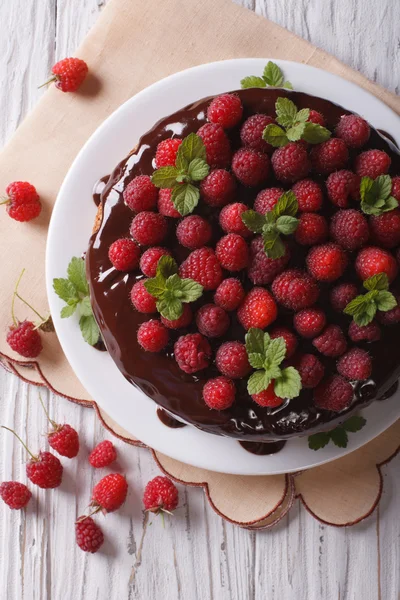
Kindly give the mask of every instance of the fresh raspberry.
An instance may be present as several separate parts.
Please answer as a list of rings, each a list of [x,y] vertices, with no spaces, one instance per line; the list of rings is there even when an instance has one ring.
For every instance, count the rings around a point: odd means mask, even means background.
[[[251,187],[256,187],[265,181],[268,177],[270,169],[270,162],[268,156],[249,148],[242,148],[234,154],[232,161],[232,170],[237,179],[244,185]]]
[[[311,151],[311,158],[313,169],[319,173],[326,174],[332,173],[334,171],[343,168],[349,159],[349,155],[347,147],[344,141],[339,138],[331,138],[326,141],[313,147]]]
[[[268,188],[263,190],[258,193],[254,203],[254,210],[263,215],[272,210],[284,192],[282,188],[275,188]]]
[[[309,118],[306,120],[309,122],[317,124],[323,127],[325,127],[325,119],[323,115],[319,112],[315,110],[311,109],[310,110]]]
[[[125,477],[118,473],[112,473],[102,478],[95,486],[92,493],[92,498],[91,505],[97,508],[100,507],[104,513],[113,512],[121,507],[126,499],[128,489],[128,485]]]
[[[274,119],[270,116],[262,114],[255,114],[248,118],[243,124],[240,133],[240,135],[243,146],[249,147],[259,152],[272,152],[273,148],[270,144],[263,139],[263,133],[265,128],[270,124],[274,122]]]
[[[200,191],[205,203],[213,207],[222,207],[229,203],[233,198],[235,194],[237,185],[233,176],[227,171],[223,169],[214,169],[209,174],[200,184]]]
[[[256,328],[264,329],[276,319],[278,313],[275,301],[270,293],[265,288],[255,287],[249,291],[237,312],[238,319],[242,326],[247,330],[253,327]]]
[[[172,190],[167,188],[159,190],[158,201],[157,205],[158,211],[161,215],[173,218],[181,218],[181,214],[177,210],[174,205],[171,198]]]
[[[117,453],[115,447],[110,440],[105,440],[96,445],[96,446],[92,451],[89,456],[89,462],[93,468],[101,468],[105,467],[109,465],[117,459]]]
[[[370,128],[367,122],[359,116],[354,114],[343,115],[340,119],[335,131],[337,137],[343,139],[347,146],[351,148],[359,148],[365,144],[368,140],[370,135]]]
[[[342,355],[346,351],[347,343],[343,333],[340,327],[336,325],[329,325],[320,336],[314,339],[312,343],[319,352],[325,356],[336,357]]]
[[[7,211],[10,217],[15,220],[21,222],[27,222],[32,220],[38,217],[42,210],[42,206],[40,202],[30,203],[17,205],[13,204],[8,204]]]
[[[366,380],[371,376],[372,370],[372,362],[370,356],[366,351],[359,348],[352,348],[339,359],[337,366],[338,373],[347,379],[352,380]]]
[[[336,243],[346,250],[355,250],[365,245],[369,238],[369,233],[368,222],[362,213],[354,209],[338,210],[331,220],[330,231],[331,236]]]
[[[38,456],[29,460],[26,465],[26,471],[28,479],[39,487],[44,489],[57,488],[61,483],[62,479],[63,467],[59,459],[49,452],[40,452]]]
[[[249,261],[249,250],[246,242],[241,235],[230,233],[220,239],[217,243],[215,253],[222,267],[230,271],[239,271],[246,267]]]
[[[155,158],[155,165],[157,169],[162,167],[169,166],[175,166],[177,152],[179,147],[182,142],[181,138],[172,138],[161,141],[157,146]]]
[[[328,196],[332,203],[340,208],[346,208],[349,203],[349,199],[358,200],[360,199],[360,177],[349,170],[342,170],[344,169],[334,172],[329,175],[326,181],[327,192]]]
[[[146,511],[149,511],[158,514],[163,511],[172,512],[177,508],[179,499],[178,491],[174,483],[169,478],[162,476],[156,476],[154,479],[147,483],[143,497],[143,503]]]
[[[233,403],[235,399],[235,383],[230,379],[224,376],[220,376],[206,382],[203,388],[203,398],[208,407],[215,410],[224,410],[230,407]]]
[[[290,252],[286,243],[285,246],[285,254],[281,257],[277,259],[268,258],[265,252],[263,240],[261,236],[258,236],[252,240],[250,246],[250,258],[248,270],[248,277],[255,285],[264,285],[272,282],[275,277],[284,270],[290,258]]]
[[[76,457],[79,451],[79,437],[77,431],[68,424],[58,425],[53,422],[54,430],[48,433],[48,442],[51,447],[62,456],[70,458]]]
[[[358,294],[357,286],[351,283],[341,283],[332,289],[330,294],[330,298],[331,304],[334,310],[338,312],[342,312],[345,308]]]
[[[142,255],[140,259],[140,268],[143,274],[148,277],[152,278],[156,276],[158,262],[162,256],[172,256],[169,250],[163,247],[153,246],[155,247],[148,248]]]
[[[400,244],[400,209],[395,209],[388,212],[383,213],[380,215],[372,215],[369,220],[369,224],[371,233],[371,237],[374,243],[385,248],[392,248]]]
[[[305,354],[300,356],[296,362],[296,368],[300,375],[301,379],[302,387],[310,389],[315,388],[319,384],[322,379],[324,375],[325,369],[323,365],[315,355],[311,354]]]
[[[202,140],[206,149],[206,154],[207,162],[211,168],[225,168],[230,166],[231,158],[231,152],[229,140],[226,134],[221,126],[213,123],[205,123],[197,132],[197,134]]]
[[[222,229],[227,233],[233,233],[241,235],[243,237],[247,237],[252,235],[252,232],[247,228],[242,219],[243,213],[250,209],[249,207],[243,203],[237,202],[238,203],[229,204],[222,209],[219,216],[219,223]]]
[[[381,336],[381,330],[378,324],[374,321],[365,326],[359,326],[354,320],[350,324],[348,331],[348,335],[353,342],[360,342],[364,341],[369,342],[378,341]]]
[[[207,117],[210,122],[217,124],[226,129],[230,129],[239,123],[242,117],[243,112],[243,108],[239,95],[226,93],[216,97],[211,102],[207,111]]]
[[[399,303],[400,297],[396,296],[397,306],[390,310],[385,312],[378,311],[377,317],[381,324],[388,326],[390,326],[400,322],[400,305]]]
[[[7,334],[7,342],[12,349],[13,350],[25,358],[35,358],[39,355],[43,348],[42,341],[38,330],[32,322],[26,320],[15,325],[10,326],[9,331]]]
[[[316,279],[320,281],[326,281],[330,282],[336,280],[342,275],[347,265],[347,257],[344,251],[337,245],[332,243],[322,245],[311,248],[306,260],[308,269],[311,275]]]
[[[221,266],[213,250],[207,247],[204,247],[193,251],[181,265],[180,264],[179,273],[180,277],[193,279],[202,285],[206,291],[212,290],[216,289],[221,282],[223,277]]]
[[[214,302],[226,311],[231,311],[236,310],[243,300],[245,295],[243,287],[240,281],[235,278],[227,278],[221,282],[214,295]]]
[[[34,186],[27,182],[16,181],[7,186],[6,191],[7,198],[3,201],[0,204],[6,204],[8,213],[11,218],[20,222],[27,222],[39,216],[42,208],[37,192]]]
[[[132,221],[130,228],[130,233],[135,240],[141,245],[147,246],[156,245],[162,242],[167,232],[167,223],[164,217],[158,213],[143,211],[136,215]]]
[[[290,269],[277,276],[272,284],[272,291],[277,301],[286,308],[297,311],[311,306],[317,301],[319,294],[318,284],[305,272],[295,269]]]
[[[94,521],[91,517],[83,516],[78,519],[75,525],[75,532],[77,545],[85,552],[94,553],[98,552],[104,541],[104,536],[101,529]]]
[[[230,322],[228,314],[220,307],[210,303],[202,306],[198,311],[196,317],[196,324],[200,333],[209,338],[220,337],[228,330]]]
[[[355,268],[358,275],[363,281],[374,275],[381,273],[386,273],[390,283],[394,280],[398,272],[398,268],[395,260],[391,253],[381,248],[371,246],[361,250],[358,255],[355,264]]]
[[[294,182],[307,176],[311,167],[306,149],[299,143],[294,143],[292,142],[274,151],[271,161],[276,178],[281,181],[289,183]]]
[[[392,187],[391,194],[399,203],[400,201],[400,176],[397,176],[392,178]]]
[[[175,359],[180,369],[189,374],[197,372],[209,366],[212,352],[209,344],[206,338],[199,333],[189,334],[179,337],[174,346],[174,351]]]
[[[297,348],[298,342],[296,335],[289,329],[285,327],[275,327],[270,333],[271,339],[275,339],[281,336],[284,340],[286,345],[286,358],[290,358],[295,352]]]
[[[156,304],[156,300],[146,289],[144,283],[145,280],[140,280],[133,285],[130,295],[131,301],[133,305],[138,312],[149,314],[157,312]]]
[[[188,304],[184,303],[183,306],[183,310],[182,314],[178,319],[172,320],[167,319],[161,315],[161,321],[167,328],[172,329],[186,328],[191,322],[193,317],[192,310]]]
[[[137,334],[137,338],[138,342],[143,349],[149,352],[160,352],[167,344],[169,340],[169,334],[167,328],[158,320],[152,319],[145,322],[140,325]]]
[[[177,238],[180,244],[185,247],[191,249],[196,249],[205,245],[210,241],[212,233],[212,228],[208,221],[198,215],[191,215],[184,218],[177,226],[176,233]]]
[[[248,361],[248,358],[245,346],[243,343],[236,341],[229,341],[223,343],[217,350],[215,362],[218,369],[222,374],[229,378],[236,379],[244,377],[250,373],[251,367]]]
[[[315,390],[314,395],[314,402],[317,407],[322,409],[336,412],[340,412],[349,406],[353,397],[353,389],[350,383],[342,377],[338,375],[332,375],[320,383]]]
[[[264,407],[273,408],[279,407],[283,402],[284,400],[276,395],[274,391],[274,382],[272,382],[267,389],[259,393],[255,394],[251,396],[254,401],[260,406]]]
[[[292,190],[296,197],[300,213],[301,212],[316,212],[322,207],[323,201],[323,194],[319,184],[311,179],[304,179],[299,181],[293,185]]]
[[[297,228],[295,232],[295,238],[298,243],[302,245],[308,245],[310,246],[318,244],[325,241],[328,236],[328,225],[326,219],[321,215],[312,212],[308,213],[306,212],[301,214],[299,220]]]
[[[131,239],[121,238],[112,243],[109,248],[108,255],[110,261],[114,268],[119,271],[129,271],[137,268],[139,264],[140,252],[139,246]]]
[[[63,92],[75,92],[80,86],[82,84],[88,73],[88,66],[84,61],[78,58],[65,58],[54,65],[51,72],[54,76],[55,86]]]
[[[308,308],[296,313],[293,320],[294,327],[301,336],[307,338],[312,338],[318,335],[324,327],[326,323],[326,317],[324,312],[318,308]]]
[[[145,175],[139,175],[129,182],[123,193],[123,198],[125,203],[132,211],[139,212],[152,210],[156,206],[158,197],[158,189],[152,182],[149,176]]]
[[[27,486],[21,483],[12,481],[10,482],[4,482],[0,484],[0,496],[5,503],[12,509],[16,510],[24,508],[28,503],[32,495],[30,491]]]
[[[368,176],[374,179],[381,175],[388,173],[391,164],[391,160],[389,156],[385,151],[374,149],[363,152],[357,156],[355,162],[355,172],[361,177]]]

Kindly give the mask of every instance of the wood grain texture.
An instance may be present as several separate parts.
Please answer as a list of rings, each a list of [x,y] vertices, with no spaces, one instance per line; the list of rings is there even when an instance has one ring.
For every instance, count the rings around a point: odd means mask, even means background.
[[[384,470],[385,490],[379,511],[362,524],[350,529],[335,529],[320,524],[298,504],[274,530],[267,532],[249,532],[225,523],[210,509],[201,489],[181,488],[181,507],[172,521],[168,521],[164,530],[158,522],[147,528],[143,539],[142,491],[146,482],[158,472],[148,452],[115,441],[119,453],[118,470],[126,474],[130,484],[128,501],[121,511],[100,520],[107,539],[101,554],[86,556],[74,544],[74,521],[87,507],[92,486],[103,475],[88,467],[87,454],[96,442],[108,437],[91,410],[81,408],[44,391],[42,395],[53,419],[68,422],[80,431],[82,448],[76,460],[63,459],[65,474],[61,489],[50,491],[34,490],[34,497],[26,512],[11,512],[2,503],[0,510],[0,589],[7,590],[7,600],[129,599],[134,600],[320,600],[398,599],[400,586],[400,526],[398,514],[400,491],[400,455]],[[0,18],[3,34],[0,38],[0,102],[0,145],[6,141],[42,93],[36,86],[45,79],[54,61],[72,53],[105,4],[99,0],[14,0],[0,3]],[[400,78],[399,31],[400,3],[390,0],[357,2],[346,0],[241,0],[243,4],[322,47],[392,91],[397,91]],[[13,427],[26,439],[32,450],[45,446],[46,420],[38,399],[38,390],[0,369],[0,423]],[[26,480],[24,463],[27,454],[7,431],[0,432],[0,480]]]

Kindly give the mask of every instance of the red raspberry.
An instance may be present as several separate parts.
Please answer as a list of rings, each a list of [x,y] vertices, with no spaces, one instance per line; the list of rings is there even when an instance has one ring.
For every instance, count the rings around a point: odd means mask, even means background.
[[[290,258],[290,252],[286,243],[285,246],[285,254],[281,257],[277,259],[268,258],[265,253],[263,240],[261,236],[258,236],[252,240],[250,246],[250,260],[248,270],[248,277],[255,285],[264,285],[272,282],[275,277],[284,270]]]
[[[328,196],[332,203],[340,208],[346,208],[349,203],[349,199],[360,200],[360,177],[348,170],[340,170],[334,172],[329,175],[326,181],[326,184]]]
[[[223,277],[221,266],[213,250],[207,247],[204,247],[193,251],[181,265],[180,264],[179,273],[180,277],[193,279],[202,285],[207,291],[216,289],[221,282]]]
[[[294,184],[292,190],[296,197],[300,213],[301,212],[316,212],[322,207],[323,199],[323,194],[319,184],[311,179],[304,179]]]
[[[105,467],[109,465],[117,459],[117,453],[115,448],[111,441],[105,440],[96,445],[96,446],[92,451],[89,456],[89,462],[93,468],[101,468]]]
[[[355,172],[361,177],[368,176],[374,179],[381,175],[388,173],[391,164],[391,160],[389,156],[385,151],[374,149],[363,152],[356,157],[355,164]]]
[[[102,512],[106,513],[113,512],[121,507],[124,502],[125,502],[128,490],[128,485],[125,477],[118,473],[112,473],[102,478],[95,486],[92,493],[92,498],[91,505],[97,508],[101,508]]]
[[[222,229],[227,233],[233,233],[241,235],[243,237],[247,237],[253,234],[245,225],[242,219],[243,213],[250,209],[248,206],[242,203],[237,202],[226,206],[221,211],[219,217],[219,222]]]
[[[136,177],[128,184],[123,193],[123,198],[126,205],[133,211],[137,212],[148,211],[152,209],[156,206],[158,197],[158,189],[152,182],[149,176],[145,175],[141,175]]]
[[[219,125],[225,129],[229,129],[238,124],[242,117],[243,112],[243,108],[239,95],[227,93],[216,97],[211,102],[207,111],[207,117],[210,122]]]
[[[246,242],[241,235],[230,233],[220,239],[217,244],[215,250],[217,258],[222,266],[229,271],[239,271],[246,267],[249,261],[249,250]]]
[[[250,373],[251,369],[248,359],[245,345],[237,341],[229,341],[223,343],[217,350],[215,362],[218,369],[222,374],[229,378],[236,379],[244,377]]]
[[[307,121],[310,122],[317,124],[323,127],[325,127],[325,120],[323,115],[319,112],[315,110],[311,109],[310,110],[309,119],[308,117]]]
[[[352,209],[345,210],[339,210],[333,217],[331,221],[330,230],[331,236],[340,246],[346,250],[355,250],[363,246],[368,241],[369,233],[368,223],[363,214],[356,210]]]
[[[338,375],[332,375],[320,383],[315,390],[314,395],[314,402],[317,407],[322,409],[336,412],[340,412],[349,406],[353,397],[353,389],[350,383],[348,382],[342,377]]]
[[[332,289],[330,295],[330,299],[333,309],[338,312],[342,312],[345,308],[358,294],[357,286],[351,283],[342,283]]]
[[[242,148],[234,154],[232,161],[232,170],[237,179],[244,185],[251,187],[255,187],[267,180],[270,168],[270,162],[268,156],[249,148]]]
[[[273,408],[279,407],[283,402],[284,400],[276,395],[274,391],[274,382],[272,382],[267,389],[257,394],[253,394],[251,397],[259,406]]]
[[[140,259],[140,268],[143,274],[148,277],[152,278],[156,276],[158,262],[162,256],[171,256],[170,251],[166,248],[154,246],[146,250],[142,255]]]
[[[7,336],[7,342],[12,349],[13,350],[25,358],[35,358],[39,355],[43,348],[42,341],[39,332],[35,327],[34,323],[26,320],[10,327]]]
[[[344,251],[338,246],[332,243],[322,245],[312,248],[309,253],[306,260],[308,269],[312,276],[319,281],[326,281],[330,282],[339,278],[343,273],[347,265],[347,257]]]
[[[227,171],[223,169],[215,169],[209,173],[209,175],[200,183],[200,191],[205,203],[213,207],[221,207],[226,205],[233,199],[237,186],[234,177]]]
[[[396,298],[398,305],[392,309],[386,312],[382,312],[378,311],[377,315],[379,320],[382,325],[390,326],[400,322],[400,314],[399,295]]]
[[[55,488],[59,486],[62,480],[63,466],[57,457],[48,452],[40,452],[38,457],[31,458],[26,465],[26,471],[28,479],[39,487],[45,489]]]
[[[290,358],[295,352],[297,348],[298,342],[296,335],[292,331],[285,327],[275,327],[270,333],[271,339],[275,339],[281,336],[284,340],[286,345],[286,358]]]
[[[32,495],[30,491],[27,486],[21,483],[12,481],[10,482],[4,482],[0,484],[0,496],[7,505],[12,509],[21,509],[25,507],[28,503]]]
[[[207,162],[211,168],[224,168],[230,166],[231,158],[231,152],[229,140],[221,126],[213,123],[207,123],[198,130],[197,134],[202,140],[206,149],[206,154]]]
[[[399,203],[400,201],[400,176],[397,176],[392,178],[392,187],[391,194]]]
[[[188,304],[184,303],[183,306],[183,313],[178,319],[174,320],[169,320],[162,316],[161,317],[162,322],[167,328],[172,329],[186,328],[191,322],[193,317],[192,311]]]
[[[196,323],[199,331],[205,336],[210,338],[219,337],[223,335],[228,330],[230,322],[229,317],[223,308],[210,303],[202,306],[198,311],[196,317]]]
[[[227,278],[221,282],[214,295],[214,302],[226,311],[231,311],[236,310],[243,300],[245,295],[243,287],[240,281],[235,278]]]
[[[77,431],[68,424],[58,425],[52,421],[54,428],[55,429],[48,434],[48,442],[51,447],[62,456],[70,458],[76,457],[79,451],[79,437]]]
[[[295,234],[295,238],[298,243],[302,245],[315,245],[325,241],[328,236],[328,225],[325,218],[318,214],[305,212],[300,215],[299,222]]]
[[[158,211],[161,215],[173,218],[181,218],[181,214],[177,211],[171,199],[172,191],[171,189],[160,189],[158,197]]]
[[[254,286],[246,296],[243,302],[237,312],[238,320],[246,330],[250,329],[251,327],[264,329],[276,319],[278,313],[276,304],[271,294],[266,289]]]
[[[365,280],[374,275],[381,273],[386,273],[390,282],[394,280],[398,272],[398,268],[394,257],[386,250],[376,247],[371,246],[361,250],[358,255],[355,264],[355,268],[359,277],[363,280]]]
[[[306,149],[299,143],[290,143],[274,151],[271,161],[276,178],[281,181],[290,183],[306,177],[310,170],[310,163]]]
[[[272,291],[277,301],[286,308],[297,311],[301,309],[310,307],[317,301],[319,294],[318,284],[305,272],[294,269],[284,271],[284,272],[276,277],[272,285]]]
[[[169,478],[161,476],[154,477],[154,479],[147,483],[143,497],[143,503],[146,511],[149,511],[158,514],[163,511],[172,512],[177,508],[179,499],[178,491],[175,485]]]
[[[192,215],[184,218],[177,226],[176,233],[177,238],[180,244],[185,247],[191,249],[196,249],[205,245],[210,241],[212,234],[212,230],[211,226],[207,220],[197,215]]]
[[[175,166],[177,152],[182,140],[178,138],[172,138],[161,141],[157,146],[155,158],[155,165],[157,169],[162,167],[169,166]]]
[[[111,263],[116,270],[121,271],[129,271],[137,268],[139,264],[140,252],[139,246],[131,239],[122,238],[117,240],[109,247],[108,256]]]
[[[257,196],[254,203],[254,210],[263,215],[272,210],[284,192],[283,188],[267,188],[267,189],[260,191]]]
[[[42,208],[37,192],[34,186],[27,182],[16,181],[8,185],[6,189],[7,198],[3,201],[0,204],[7,204],[7,211],[10,217],[20,222],[27,222],[39,216]]]
[[[146,246],[156,245],[162,242],[167,232],[167,223],[164,217],[160,214],[146,211],[142,211],[135,216],[130,227],[130,233],[135,240],[140,244]]]
[[[234,382],[226,377],[220,376],[206,382],[203,388],[203,399],[209,408],[217,410],[224,410],[230,407],[233,403],[235,399],[235,395],[236,391]]]
[[[326,323],[326,317],[324,312],[318,308],[308,308],[310,309],[305,309],[295,314],[293,322],[294,327],[301,336],[307,338],[312,338],[318,335],[324,327]]]
[[[174,346],[174,351],[175,359],[180,369],[189,374],[197,372],[208,367],[210,362],[212,351],[207,339],[199,333],[189,334],[179,337]]]
[[[274,119],[270,116],[262,114],[255,114],[248,118],[243,124],[240,133],[240,135],[243,146],[249,147],[259,152],[272,152],[273,148],[269,143],[264,140],[262,136],[265,128],[270,124],[274,122]]]
[[[169,340],[169,334],[167,328],[158,320],[152,319],[145,322],[140,325],[137,334],[137,339],[139,344],[145,351],[152,352],[160,352],[167,344]]]
[[[88,73],[88,66],[84,61],[78,58],[65,58],[54,65],[51,72],[55,77],[51,81],[55,81],[55,86],[63,92],[75,92],[80,86],[82,84]]]
[[[343,139],[347,146],[351,148],[359,148],[365,144],[368,140],[370,135],[370,128],[367,122],[361,117],[354,114],[343,115],[340,119],[335,131],[337,137]]]
[[[353,342],[360,342],[364,341],[369,342],[378,341],[381,336],[381,331],[379,325],[374,321],[365,326],[360,326],[355,323],[355,321],[352,321],[349,327],[348,334],[350,338]]]
[[[372,215],[369,220],[369,224],[371,233],[371,237],[374,242],[375,243],[386,248],[392,248],[400,244],[400,209],[395,209],[377,216]]]
[[[96,553],[102,545],[104,541],[104,536],[102,531],[98,525],[94,521],[91,517],[83,516],[78,519],[75,525],[75,532],[77,545],[85,552]]]
[[[304,388],[311,389],[316,387],[320,382],[324,375],[325,369],[323,365],[315,355],[311,354],[305,354],[300,356],[296,363],[296,368],[300,374],[302,386]]]
[[[347,147],[344,141],[339,138],[331,138],[324,142],[313,147],[311,151],[311,159],[314,170],[319,173],[326,174],[331,173],[336,170],[343,168],[349,159],[349,155]]]
[[[136,310],[142,313],[150,314],[157,312],[156,304],[156,300],[146,289],[144,285],[144,280],[140,280],[133,285],[130,296],[132,303]]]
[[[372,370],[372,362],[370,356],[366,351],[359,348],[353,348],[342,356],[338,362],[337,367],[338,373],[347,379],[352,380],[366,380],[371,376]]]
[[[340,327],[336,325],[329,325],[320,336],[314,339],[312,343],[320,353],[326,356],[335,357],[339,356],[345,352],[347,347],[347,343],[343,333]]]

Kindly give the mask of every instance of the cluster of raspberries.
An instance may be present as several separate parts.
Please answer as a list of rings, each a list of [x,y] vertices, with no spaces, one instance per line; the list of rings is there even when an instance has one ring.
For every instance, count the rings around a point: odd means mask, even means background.
[[[317,304],[322,286],[329,284],[331,308],[339,314],[358,293],[361,282],[375,274],[386,273],[390,283],[397,277],[399,256],[392,253],[400,244],[400,210],[395,209],[377,216],[366,217],[360,209],[360,179],[365,176],[373,178],[389,172],[392,159],[382,150],[357,151],[369,140],[370,129],[365,120],[355,115],[342,116],[331,139],[311,147],[300,140],[275,149],[261,137],[265,127],[275,121],[273,116],[256,114],[243,121],[243,107],[237,94],[226,94],[212,100],[207,112],[208,122],[197,131],[205,146],[210,173],[200,184],[200,212],[213,210],[218,216],[218,227],[199,214],[181,217],[172,202],[170,189],[157,189],[147,174],[135,177],[124,190],[124,202],[136,213],[130,226],[130,238],[116,240],[109,249],[109,257],[115,268],[124,271],[140,269],[144,277],[155,277],[158,259],[171,251],[162,245],[167,236],[175,235],[179,244],[186,249],[186,258],[179,266],[179,276],[197,281],[212,298],[194,312],[190,304],[185,304],[182,316],[174,321],[155,317],[141,324],[137,333],[138,342],[145,351],[160,352],[168,346],[172,349],[171,330],[185,330],[174,336],[173,354],[183,372],[191,374],[207,368],[213,360],[221,375],[207,381],[203,390],[204,401],[210,408],[221,410],[229,408],[235,400],[235,380],[248,376],[251,370],[244,342],[244,332],[250,328],[266,329],[272,337],[283,337],[286,343],[286,360],[300,372],[303,388],[314,388],[314,402],[319,408],[339,412],[351,404],[353,394],[351,381],[368,379],[371,374],[371,359],[367,351],[355,346],[349,348],[349,342],[372,342],[380,339],[381,331],[377,320],[362,328],[349,320],[348,333],[328,319],[325,311]],[[283,256],[274,260],[267,257],[261,236],[253,234],[243,223],[242,214],[250,208],[263,214],[272,209],[286,189],[291,189],[297,198],[299,224]],[[157,312],[155,299],[147,291],[142,277],[132,288],[131,299],[135,310],[149,315]],[[181,139],[171,138],[161,142],[156,149],[155,166],[174,166]],[[233,317],[243,326],[243,338],[235,341],[222,341],[214,356],[208,340],[225,336]],[[261,406],[276,406],[283,402],[271,388],[252,397]],[[290,260],[297,245],[308,248],[303,270],[291,268]],[[386,313],[378,313],[378,321],[387,326],[400,321],[400,306]],[[272,326],[282,308],[293,312],[292,327]],[[297,351],[299,337],[311,340],[315,353],[303,354]],[[241,202],[240,191],[244,187],[254,189],[254,206]],[[337,359],[337,372],[325,374],[322,356]],[[231,127],[240,132],[241,147],[233,153],[230,138]],[[391,194],[400,202],[400,179],[393,176]],[[310,117],[314,123],[325,125],[324,115],[311,110]],[[329,223],[323,214],[324,204],[335,211]],[[358,286],[345,280],[347,275],[360,282]],[[320,184],[309,176],[314,171],[318,176]],[[270,177],[279,183],[267,188]]]

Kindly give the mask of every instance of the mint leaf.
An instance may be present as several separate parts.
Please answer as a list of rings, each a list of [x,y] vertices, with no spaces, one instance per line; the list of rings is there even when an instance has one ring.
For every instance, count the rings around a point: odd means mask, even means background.
[[[272,366],[279,366],[284,359],[286,354],[286,345],[285,341],[283,337],[279,337],[271,340],[266,350],[265,355],[265,368],[268,372]]]
[[[264,367],[264,355],[260,353],[252,352],[248,352],[248,359],[251,366],[255,369],[263,369]]]
[[[300,373],[293,367],[287,367],[281,371],[280,376],[275,379],[274,390],[276,395],[281,398],[286,398],[291,399],[298,396],[302,387],[301,382]]]
[[[386,273],[379,273],[367,279],[363,282],[363,287],[369,291],[376,290],[388,290],[389,286],[389,282],[388,277]]]
[[[287,138],[289,141],[294,142],[299,140],[302,139],[304,131],[305,131],[306,125],[305,123],[300,122],[288,128],[286,132]]]
[[[89,293],[89,288],[88,283],[86,277],[85,265],[85,261],[81,258],[73,257],[70,262],[67,269],[68,279],[75,287],[79,292],[85,295]]]
[[[89,316],[81,316],[79,323],[83,338],[89,344],[93,346],[98,342],[100,336],[100,332],[97,324],[93,315]]]
[[[289,141],[285,131],[282,128],[275,124],[270,124],[263,130],[263,139],[274,147],[281,147],[286,145]]]
[[[248,76],[241,80],[241,88],[244,89],[257,87],[255,88],[264,88],[266,87],[266,83],[264,79],[260,77],[254,76]]]
[[[188,175],[192,181],[201,181],[209,174],[210,168],[206,161],[201,158],[195,158],[189,163],[188,170]]]
[[[366,423],[366,419],[361,416],[355,415],[345,421],[342,425],[342,426],[346,431],[351,432],[357,432],[362,429],[365,425]]]
[[[308,108],[304,108],[306,109],[302,109],[296,113],[296,122],[299,123],[306,123],[310,115],[310,109]]]
[[[179,319],[183,312],[183,305],[180,299],[176,298],[171,291],[167,291],[163,296],[157,303],[156,306],[159,313],[165,318],[169,320],[174,320]]]
[[[276,218],[284,215],[293,216],[297,215],[298,207],[298,203],[295,194],[291,191],[287,191],[282,194],[277,203],[274,207],[272,211]]]
[[[165,291],[166,287],[166,279],[158,274],[156,277],[148,279],[144,281],[144,285],[146,289],[153,297],[157,299],[162,297]]]
[[[274,87],[281,87],[284,79],[283,74],[281,70],[277,64],[271,61],[269,61],[264,69],[263,74],[263,79],[269,86]]]
[[[287,128],[292,126],[296,123],[297,107],[289,98],[281,97],[276,100],[275,107],[277,117],[276,119],[279,124],[283,127]]]
[[[267,389],[271,382],[271,380],[265,370],[256,370],[249,378],[247,384],[247,390],[250,395],[257,394]]]
[[[73,315],[76,310],[77,306],[77,304],[70,304],[72,305],[67,305],[62,308],[60,314],[61,318],[68,318]]]
[[[80,303],[79,308],[80,306],[80,314],[83,316],[92,316],[93,314],[92,308],[89,295],[88,297],[87,295]]]
[[[66,302],[69,302],[70,300],[78,302],[79,300],[78,290],[76,288],[68,279],[62,278],[54,278],[53,281],[53,288],[55,292],[59,297],[61,299]]]
[[[335,445],[342,448],[346,448],[348,443],[348,436],[345,429],[342,427],[338,427],[329,432],[329,434],[331,439]]]
[[[184,139],[178,149],[177,158],[180,154],[189,164],[195,159],[201,159],[206,162],[206,150],[203,141],[200,136],[194,133],[191,133]]]
[[[283,88],[293,90],[293,86],[290,81],[285,81],[282,86]]]
[[[241,218],[243,222],[246,226],[251,231],[255,233],[261,233],[265,224],[266,224],[266,220],[264,216],[253,210],[248,210],[243,213]]]
[[[377,310],[385,312],[397,306],[397,301],[393,294],[387,290],[389,286],[389,282],[386,274],[381,273],[371,277],[364,281],[363,285],[368,291],[365,295],[360,295],[353,299],[344,309],[344,313],[353,316],[354,321],[360,326],[364,326],[370,323],[373,319]]]
[[[263,234],[264,248],[265,253],[269,258],[274,260],[283,257],[286,251],[286,247],[280,238],[278,233],[273,233],[271,234]]]
[[[180,280],[180,301],[187,303],[196,301],[202,295],[203,291],[203,286],[194,280],[189,278],[185,278]]]
[[[310,449],[315,450],[315,451],[324,447],[330,442],[330,436],[328,432],[321,432],[312,435],[308,437],[308,445]]]
[[[360,187],[360,195],[362,201],[366,200],[372,188],[374,181],[372,178],[366,176],[361,178]]]
[[[386,200],[382,212],[387,212],[392,210],[398,207],[399,206],[399,202],[393,196],[389,196]]]
[[[171,256],[167,255],[162,255],[157,264],[157,274],[166,279],[172,275],[178,272],[178,267],[176,262]]]
[[[171,197],[173,203],[178,212],[183,216],[185,216],[191,213],[197,205],[200,197],[200,193],[198,188],[189,183],[182,184],[176,185],[173,189]]]
[[[386,200],[390,196],[392,187],[392,181],[390,175],[381,175],[376,178],[373,184],[374,193],[377,198]]]
[[[264,357],[271,340],[269,334],[258,328],[250,328],[245,336],[245,341],[246,349],[247,353],[256,353],[260,354]]]
[[[318,124],[308,122],[305,123],[305,127],[302,135],[302,139],[309,143],[314,144],[318,144],[323,142],[327,140],[331,137],[331,132],[326,128]]]
[[[178,169],[173,166],[166,166],[158,169],[154,172],[151,178],[153,184],[157,187],[163,189],[168,188],[172,188],[176,183],[176,179],[179,173]]]
[[[384,312],[386,312],[396,307],[397,303],[396,299],[393,294],[388,291],[379,291],[378,295],[375,301],[377,310]]]
[[[398,206],[398,202],[395,198],[391,196],[392,182],[390,175],[382,175],[373,180],[368,177],[362,177],[360,185],[361,209],[365,214],[372,215],[378,215],[392,210]]]
[[[279,232],[285,235],[289,235],[293,233],[298,228],[299,220],[294,217],[286,215],[278,217],[276,223],[276,227]]]

